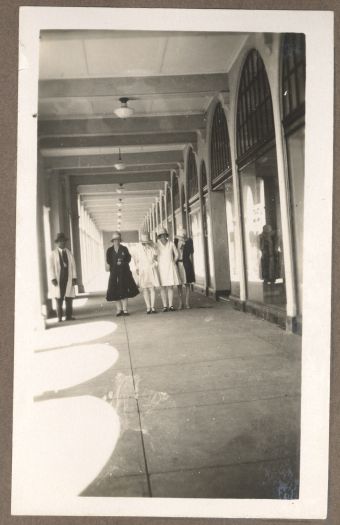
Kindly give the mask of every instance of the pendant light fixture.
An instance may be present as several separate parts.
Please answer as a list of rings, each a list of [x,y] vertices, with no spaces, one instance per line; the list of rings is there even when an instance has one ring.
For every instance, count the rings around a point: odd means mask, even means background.
[[[118,162],[115,163],[114,166],[119,171],[124,169],[126,165],[125,164],[122,159],[121,156],[120,147],[119,150]]]
[[[130,99],[127,97],[123,97],[119,98],[119,100],[121,102],[121,106],[114,110],[115,115],[123,120],[132,116],[134,112],[133,108],[129,107],[127,104]]]

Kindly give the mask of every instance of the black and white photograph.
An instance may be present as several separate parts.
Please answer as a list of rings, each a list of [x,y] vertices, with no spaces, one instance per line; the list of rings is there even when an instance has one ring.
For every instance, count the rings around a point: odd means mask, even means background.
[[[331,12],[144,9],[49,8],[33,7],[20,9],[20,27],[16,289],[13,440],[12,507],[13,515],[150,516],[301,518],[324,518],[327,506],[330,333],[333,101],[333,17]]]

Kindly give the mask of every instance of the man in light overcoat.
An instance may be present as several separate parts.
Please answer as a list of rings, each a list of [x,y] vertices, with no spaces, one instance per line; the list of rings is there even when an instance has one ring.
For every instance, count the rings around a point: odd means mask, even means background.
[[[55,241],[57,247],[51,252],[50,260],[51,296],[56,299],[58,321],[61,322],[63,314],[63,303],[65,298],[66,308],[66,321],[74,320],[73,315],[73,299],[75,296],[75,286],[77,283],[77,277],[74,257],[70,250],[66,248],[66,241],[68,240],[64,233],[59,233]]]

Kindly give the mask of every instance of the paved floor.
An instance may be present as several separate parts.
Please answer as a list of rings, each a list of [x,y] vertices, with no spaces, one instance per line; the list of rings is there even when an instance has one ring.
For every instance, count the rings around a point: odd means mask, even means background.
[[[119,436],[105,464],[100,466],[99,473],[80,493],[84,496],[130,496],[228,498],[293,498],[298,497],[300,393],[300,351],[301,339],[251,315],[235,311],[228,302],[217,302],[199,295],[193,296],[193,309],[146,316],[141,297],[130,301],[130,317],[114,318],[114,306],[107,303],[102,295],[94,294],[88,297],[75,300],[76,322],[57,325],[52,320],[38,352],[46,352],[62,344],[65,356],[76,349],[78,357],[86,361],[93,347],[93,356],[98,348],[115,352],[116,361],[103,370],[89,363],[90,374],[69,383],[64,376],[58,388],[45,384],[36,397],[36,402],[81,396],[95,396],[112,406],[119,418],[120,426]],[[97,322],[113,321],[114,331]],[[101,447],[101,435],[96,440]]]

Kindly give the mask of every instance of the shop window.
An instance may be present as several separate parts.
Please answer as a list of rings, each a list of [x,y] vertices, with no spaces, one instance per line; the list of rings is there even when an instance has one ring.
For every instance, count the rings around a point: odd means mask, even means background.
[[[197,196],[198,198],[198,185],[197,166],[195,157],[194,153],[192,149],[190,149],[188,157],[188,167],[187,165],[188,173],[188,198],[189,200]]]
[[[283,118],[284,126],[299,116],[304,114],[305,106],[305,89],[306,67],[306,57],[305,34],[289,33],[284,35],[282,49],[282,102]]]
[[[180,202],[179,183],[177,175],[173,176],[173,205],[174,211],[180,208]]]
[[[228,173],[231,169],[231,161],[229,137],[226,118],[221,103],[218,103],[214,113],[212,125],[210,150],[211,158],[211,172],[212,184],[219,182],[227,178]]]
[[[262,59],[257,51],[253,49],[249,53],[244,64],[241,76],[239,89],[237,109],[237,150],[239,163],[245,157],[265,143],[274,138],[274,124],[271,93],[268,79],[264,64]]]

